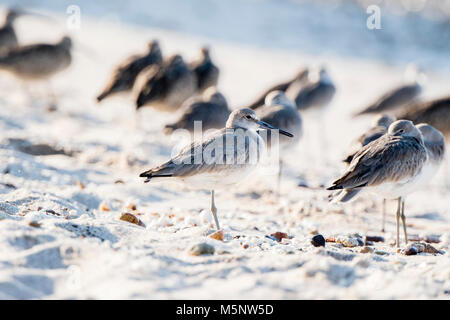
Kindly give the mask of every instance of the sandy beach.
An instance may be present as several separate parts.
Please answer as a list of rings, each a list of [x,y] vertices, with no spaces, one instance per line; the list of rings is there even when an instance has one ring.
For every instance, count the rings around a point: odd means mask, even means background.
[[[329,55],[327,59],[284,49],[263,48],[161,29],[121,24],[85,17],[81,29],[70,32],[74,42],[73,66],[52,79],[52,84],[59,97],[57,111],[49,111],[43,88],[35,86],[31,102],[18,81],[6,73],[0,75],[0,299],[450,299],[450,162],[448,158],[430,185],[410,195],[406,203],[406,215],[410,239],[427,240],[441,253],[409,256],[398,253],[395,247],[395,201],[388,202],[386,233],[381,232],[381,198],[367,196],[345,205],[329,204],[326,187],[345,170],[342,160],[351,143],[374,119],[369,116],[355,119],[350,116],[400,80],[404,69],[370,59],[346,58]],[[176,119],[178,114],[161,113],[151,108],[143,108],[136,117],[131,96],[112,98],[99,105],[95,101],[112,68],[131,53],[145,51],[145,42],[155,38],[160,39],[164,56],[179,52],[189,61],[198,57],[200,47],[206,43],[211,46],[213,59],[222,70],[219,86],[233,109],[251,102],[266,87],[291,77],[304,65],[325,63],[337,88],[336,96],[324,115],[326,151],[316,137],[319,127],[317,114],[303,113],[304,134],[298,146],[286,155],[280,198],[275,194],[276,171],[264,167],[235,188],[216,191],[216,202],[224,234],[223,242],[210,238],[215,226],[209,209],[209,190],[193,190],[182,183],[154,181],[144,184],[138,173],[166,161],[171,155],[178,140],[161,132],[164,125]],[[22,20],[16,26],[23,43],[56,40],[64,33],[36,19]],[[310,239],[317,233],[329,239],[381,236],[384,240],[370,245],[370,252],[361,252],[362,246],[349,247],[335,242],[327,242],[325,247],[313,247]],[[450,77],[430,72],[423,97],[437,97],[447,94]],[[214,254],[195,256],[190,253],[191,247],[205,242],[214,248]],[[124,212],[134,213],[146,226],[139,226],[119,219]],[[32,155],[43,150],[45,145],[60,154]],[[270,234],[284,232],[288,237],[279,241]],[[64,26],[64,16],[57,16],[57,21]]]

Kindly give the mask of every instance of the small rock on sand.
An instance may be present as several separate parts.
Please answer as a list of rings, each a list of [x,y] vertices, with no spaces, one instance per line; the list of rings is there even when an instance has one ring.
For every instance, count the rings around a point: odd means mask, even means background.
[[[370,247],[366,246],[362,247],[364,248],[361,248],[359,252],[362,253],[373,253],[374,251],[374,249]]]
[[[416,255],[421,252],[435,254],[442,254],[442,252],[441,251],[426,243],[412,243],[404,248],[401,252],[402,254],[407,255]]]
[[[219,230],[209,235],[209,237],[216,240],[223,241],[224,237],[224,235],[223,230]]]
[[[189,253],[194,256],[213,254],[214,254],[215,250],[215,249],[213,246],[206,243],[198,243],[200,244],[196,244],[190,248]]]
[[[311,244],[316,247],[321,247],[319,246],[325,247],[325,242],[326,244],[325,238],[321,235],[319,234],[312,237]]]
[[[283,238],[289,238],[287,234],[287,233],[280,232],[276,232],[271,234],[270,233],[270,237],[271,237],[275,238],[279,243]]]
[[[343,246],[348,247],[352,247],[363,246],[364,244],[364,242],[359,238],[346,236],[344,237],[339,237],[336,239],[336,243],[342,244]]]
[[[120,218],[120,220],[135,224],[141,226],[145,228],[146,227],[144,223],[138,218],[134,215],[130,213],[123,213]]]

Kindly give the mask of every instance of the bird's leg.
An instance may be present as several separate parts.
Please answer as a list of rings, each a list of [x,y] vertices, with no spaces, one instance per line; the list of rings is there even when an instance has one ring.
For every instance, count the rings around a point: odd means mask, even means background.
[[[279,162],[278,173],[277,190],[277,194],[279,198],[281,195],[281,182],[282,166],[282,161],[280,157]]]
[[[400,196],[398,199],[398,204],[396,214],[396,246],[398,249],[399,245],[399,221],[401,209],[401,205],[402,199]]]
[[[214,190],[211,190],[211,211],[213,215],[215,222],[217,230],[220,230],[219,222],[217,216],[217,209],[215,205],[214,198]]]
[[[405,201],[402,197],[401,208],[401,216],[403,227],[405,243],[406,245],[408,242],[407,238],[406,221],[404,211]]]
[[[381,232],[385,232],[385,224],[386,208],[386,199],[383,199],[382,204],[382,225]]]
[[[54,91],[50,81],[47,81],[46,83],[48,95],[50,99],[49,98],[50,102],[48,109],[51,111],[52,111],[56,110],[57,104],[57,97]]]

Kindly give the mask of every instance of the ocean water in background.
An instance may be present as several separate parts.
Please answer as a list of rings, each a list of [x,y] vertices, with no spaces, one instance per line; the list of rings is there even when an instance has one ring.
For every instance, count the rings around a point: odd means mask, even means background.
[[[412,61],[424,68],[443,73],[450,71],[450,20],[446,14],[450,14],[448,1],[416,0],[381,1],[349,0],[332,1],[290,0],[169,0],[162,1],[144,0],[121,1],[115,0],[90,1],[86,0],[68,1],[55,0],[23,1],[11,1],[7,0],[2,3],[8,6],[30,7],[65,14],[68,5],[79,5],[82,15],[116,20],[125,23],[171,30],[178,32],[265,48],[283,49],[302,52],[316,56],[325,57],[329,55],[377,60],[393,65],[402,66]],[[370,30],[366,25],[369,14],[365,11],[370,4],[379,4],[381,11],[381,29]]]

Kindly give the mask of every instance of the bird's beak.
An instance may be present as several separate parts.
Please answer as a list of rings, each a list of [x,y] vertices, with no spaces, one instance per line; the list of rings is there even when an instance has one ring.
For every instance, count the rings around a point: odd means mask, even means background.
[[[267,123],[260,120],[257,122],[260,127],[264,129],[275,130],[279,130],[279,133],[289,137],[293,137],[294,136],[290,133],[281,129],[275,127]]]

